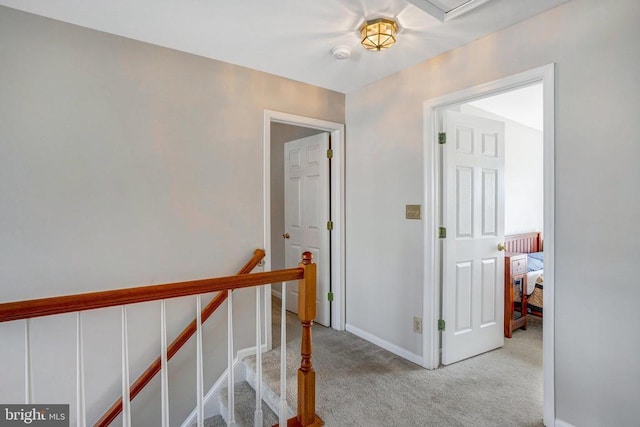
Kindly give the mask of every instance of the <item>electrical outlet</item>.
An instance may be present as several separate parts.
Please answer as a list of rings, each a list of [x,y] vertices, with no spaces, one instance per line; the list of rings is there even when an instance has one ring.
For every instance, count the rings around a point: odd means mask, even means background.
[[[413,317],[413,331],[417,333],[422,333],[422,319],[418,317]]]

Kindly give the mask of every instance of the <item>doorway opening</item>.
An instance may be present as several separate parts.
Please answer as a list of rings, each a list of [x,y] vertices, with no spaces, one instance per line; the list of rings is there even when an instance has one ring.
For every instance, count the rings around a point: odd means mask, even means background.
[[[459,292],[457,297],[452,297],[457,291],[465,291],[459,278],[467,277],[469,285],[479,280],[493,283],[494,287],[486,288],[497,292],[504,292],[504,258],[497,244],[504,244],[504,211],[497,208],[500,204],[499,177],[502,172],[492,171],[492,167],[462,165],[451,172],[449,161],[454,154],[440,149],[439,136],[446,124],[446,111],[479,108],[479,100],[523,88],[542,85],[543,116],[542,145],[543,172],[542,185],[543,195],[542,234],[544,238],[544,316],[542,320],[544,330],[543,341],[543,416],[545,425],[553,425],[555,420],[553,347],[554,343],[554,209],[554,64],[542,67],[425,102],[425,198],[426,210],[435,213],[430,221],[425,222],[425,268],[424,307],[425,331],[431,331],[424,336],[424,366],[433,370],[441,364],[441,353],[447,352],[449,343],[445,334],[462,336],[466,331],[456,328],[455,321],[470,319],[464,316],[453,319],[454,326],[445,321],[445,332],[439,331],[443,318],[452,315],[451,300],[462,295],[459,306],[471,305],[471,292]],[[467,255],[457,263],[453,258],[457,252],[456,244],[463,241],[464,246],[474,237],[456,235],[458,225],[465,225],[465,221],[472,227],[484,227],[486,237],[493,233],[495,242],[487,237],[480,247],[496,252],[489,256],[480,254],[476,263]],[[486,326],[497,323],[501,326],[504,319],[499,314],[504,302],[502,293],[497,297],[486,291],[479,300],[496,316],[482,318]],[[459,196],[467,198],[468,211],[462,204],[464,216],[451,215],[451,210],[458,209],[458,199],[448,204]],[[490,203],[484,204],[484,199],[469,195],[474,192],[474,181],[477,189],[488,194]],[[485,146],[479,145],[490,155],[495,148],[499,153],[499,144],[490,140]],[[456,173],[469,184],[444,188],[445,183],[457,180]],[[488,214],[492,219],[485,223],[474,217]],[[464,150],[465,139],[452,142]],[[439,237],[444,227],[448,227],[445,239]],[[479,278],[473,279],[471,271],[475,268]],[[476,106],[462,105],[477,102]],[[469,272],[465,276],[465,266]]]
[[[314,256],[318,261],[318,277],[325,273],[326,289],[322,290],[322,286],[318,286],[318,301],[331,308],[323,323],[337,330],[344,330],[345,317],[344,288],[344,130],[343,124],[266,110],[264,122],[264,246],[267,254],[265,260],[265,270],[270,270],[290,267],[294,256],[286,254],[295,252],[295,234],[291,229],[285,230],[286,209],[285,204],[285,146],[293,146],[292,141],[296,140],[307,146],[311,145],[310,151],[304,151],[302,163],[308,166],[308,160],[312,157],[319,161],[319,155],[326,156],[326,149],[316,150],[322,143],[313,142],[314,138],[331,140],[331,167],[324,171],[330,183],[330,192],[319,199],[323,209],[327,210],[327,219],[331,224],[322,224],[327,238],[325,260],[321,261],[319,253]],[[267,314],[265,324],[268,349],[272,347],[271,314],[271,294],[281,298],[281,284],[272,284],[267,291],[264,308]],[[329,291],[334,301],[329,304]],[[333,230],[327,230],[331,226]]]

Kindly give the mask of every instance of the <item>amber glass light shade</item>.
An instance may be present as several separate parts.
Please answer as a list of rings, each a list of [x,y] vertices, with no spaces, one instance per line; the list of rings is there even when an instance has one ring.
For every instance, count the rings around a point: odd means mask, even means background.
[[[379,51],[391,47],[396,41],[396,36],[398,29],[398,27],[395,21],[383,18],[368,21],[361,27],[361,43],[366,49]]]

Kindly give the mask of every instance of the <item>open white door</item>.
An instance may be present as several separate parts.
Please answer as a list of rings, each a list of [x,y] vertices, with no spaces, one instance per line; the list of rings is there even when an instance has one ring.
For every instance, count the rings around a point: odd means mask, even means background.
[[[443,150],[443,224],[446,228],[443,251],[443,280],[442,307],[445,329],[442,335],[442,364],[447,365],[502,346],[504,342],[503,329],[504,283],[504,253],[497,248],[504,240],[504,123],[446,110],[443,117],[443,128],[446,133],[446,143]]]
[[[329,199],[329,160],[327,156],[329,145],[329,134],[324,132],[319,134],[286,143],[284,152],[285,160],[285,235],[285,260],[286,268],[296,267],[300,261],[302,252],[310,250],[317,265],[317,313],[315,321],[326,326],[330,326],[330,303],[327,297],[330,290],[330,254],[328,222],[330,218]],[[297,283],[289,282],[287,286],[287,310],[297,313],[298,294]]]

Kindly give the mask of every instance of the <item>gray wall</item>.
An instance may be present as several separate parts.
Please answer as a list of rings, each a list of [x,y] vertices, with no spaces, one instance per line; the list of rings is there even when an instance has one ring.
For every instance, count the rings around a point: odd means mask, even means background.
[[[233,274],[263,242],[263,111],[268,109],[344,123],[344,95],[255,71],[82,28],[0,7],[0,265],[0,301],[7,301]],[[35,398],[42,403],[72,403],[71,414],[75,414],[74,358],[75,318],[71,315],[34,321]],[[116,308],[85,315],[89,422],[93,421],[119,395],[120,313]],[[131,377],[135,378],[159,351],[158,303],[130,309]],[[170,371],[171,425],[178,425],[195,405],[194,345],[172,362]],[[205,331],[205,375],[208,388],[224,369],[226,325],[226,310],[217,313]],[[236,301],[236,349],[253,345],[253,311],[253,292],[239,292]],[[134,425],[159,425],[158,381],[150,393],[134,400]],[[22,324],[0,325],[3,338],[15,337],[16,347],[0,345],[0,366],[22,366]],[[171,337],[196,315],[193,298],[169,303]],[[0,380],[0,401],[21,402],[24,394],[21,368]]]
[[[422,223],[403,220],[403,204],[423,200],[423,101],[551,63],[557,63],[556,98],[556,309],[555,382],[557,417],[576,426],[635,425],[640,417],[640,407],[635,400],[640,394],[640,336],[633,302],[640,289],[635,266],[640,249],[640,199],[638,195],[640,148],[640,72],[640,4],[635,0],[604,2],[597,0],[573,0],[557,8],[401,72],[347,96],[347,279],[348,323],[415,354],[421,354],[421,336],[411,332],[412,317],[422,312],[423,260]]]

